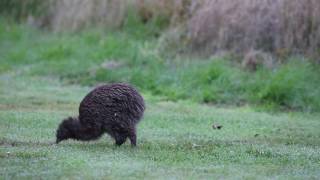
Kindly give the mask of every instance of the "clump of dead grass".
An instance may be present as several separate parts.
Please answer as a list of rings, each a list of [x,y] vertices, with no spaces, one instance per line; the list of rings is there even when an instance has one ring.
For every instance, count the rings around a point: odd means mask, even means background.
[[[73,31],[92,26],[104,26],[108,28],[113,28],[121,26],[123,22],[126,15],[126,4],[121,1],[109,0],[57,0],[51,9],[52,13],[51,26],[54,31],[69,30]]]
[[[258,1],[254,0],[206,0],[192,18],[189,19],[187,23],[188,35],[192,49],[196,51],[200,51],[205,54],[213,54],[218,51],[225,50],[243,54],[251,49],[257,49],[266,52],[274,53],[279,56],[285,56],[288,54],[303,54],[312,55],[319,54],[320,40],[320,1],[316,0],[298,1],[300,0],[262,0]]]
[[[139,17],[142,23],[146,24],[150,22],[160,25],[150,27],[159,29],[160,38],[162,49],[172,49],[176,46],[179,51],[185,46],[190,48],[194,52],[201,55],[213,55],[219,52],[223,52],[227,51],[243,56],[252,49],[265,53],[269,53],[277,57],[285,59],[292,55],[301,54],[316,58],[320,56],[320,0],[314,0],[233,0],[125,0],[121,1],[117,0],[28,0],[24,1],[14,0],[4,0],[0,5],[0,10],[8,14],[14,12],[18,19],[25,18],[32,24],[48,27],[56,31],[76,31],[87,27],[102,26],[108,28],[119,28],[128,21],[128,17],[132,15],[128,12],[133,10],[134,15]],[[41,12],[42,17],[37,16],[35,12]],[[43,13],[41,9],[48,12]],[[127,28],[135,28],[131,26]]]

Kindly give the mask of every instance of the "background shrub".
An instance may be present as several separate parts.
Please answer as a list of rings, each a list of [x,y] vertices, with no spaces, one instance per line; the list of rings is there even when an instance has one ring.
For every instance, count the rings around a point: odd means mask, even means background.
[[[263,0],[259,1],[251,0],[236,1],[232,0],[206,0],[196,13],[188,21],[187,27],[192,49],[207,54],[213,54],[218,51],[225,50],[244,54],[252,49],[256,49],[272,53],[280,57],[285,57],[289,54],[298,54],[313,55],[318,58],[320,43],[320,1],[314,0],[301,1],[295,0]]]

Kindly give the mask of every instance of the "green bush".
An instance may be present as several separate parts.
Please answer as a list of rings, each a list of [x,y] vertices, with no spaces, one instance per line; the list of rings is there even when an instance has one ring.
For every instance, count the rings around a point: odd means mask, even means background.
[[[305,61],[301,61],[293,60],[286,64],[281,66],[271,73],[269,72],[264,72],[268,74],[267,78],[263,80],[264,84],[261,84],[256,94],[256,99],[262,102],[271,103],[282,106],[297,109],[310,110],[315,109],[319,109],[320,95],[320,90],[318,86],[320,82],[320,76],[319,71],[315,68],[319,66],[315,66]]]

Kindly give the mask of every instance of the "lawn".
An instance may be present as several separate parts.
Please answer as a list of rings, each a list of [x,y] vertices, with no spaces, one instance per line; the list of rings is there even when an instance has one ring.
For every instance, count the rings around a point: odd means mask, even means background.
[[[59,80],[52,78],[30,77],[23,77],[19,74],[12,73],[1,76],[0,93],[0,171],[1,179],[14,178],[84,178],[137,179],[141,178],[178,179],[238,178],[253,179],[275,178],[284,179],[318,179],[320,175],[320,128],[319,114],[289,113],[282,113],[272,114],[261,112],[256,112],[249,107],[235,108],[221,108],[185,101],[173,102],[160,100],[145,93],[147,108],[144,119],[138,126],[138,147],[132,148],[128,142],[120,147],[115,147],[111,138],[104,136],[99,140],[94,142],[87,142],[67,141],[58,145],[52,144],[55,140],[55,131],[62,118],[77,114],[78,105],[82,97],[90,90],[86,87],[62,84]],[[211,128],[212,124],[219,124],[223,126],[220,130]]]
[[[273,73],[262,70],[255,74],[250,74],[220,62],[202,61],[188,61],[171,64],[155,52],[153,39],[143,40],[138,38],[116,33],[106,36],[98,31],[88,31],[73,35],[50,34],[21,26],[0,22],[0,179],[142,179],[305,179],[320,179],[320,114],[316,111],[319,106],[318,72],[309,65],[299,67],[294,64],[286,65]],[[62,119],[68,116],[77,115],[79,102],[98,82],[128,81],[136,85],[141,91],[147,103],[147,108],[144,118],[138,126],[138,147],[132,148],[128,142],[120,147],[115,147],[112,139],[106,135],[97,141],[91,142],[66,141],[54,145],[56,128]],[[254,97],[280,104],[284,102],[302,111],[267,111],[263,108],[258,108]],[[221,129],[212,129],[213,124],[223,125]],[[231,106],[232,102],[244,102],[235,106]],[[248,96],[257,91],[258,95]],[[259,78],[270,79],[269,82]]]

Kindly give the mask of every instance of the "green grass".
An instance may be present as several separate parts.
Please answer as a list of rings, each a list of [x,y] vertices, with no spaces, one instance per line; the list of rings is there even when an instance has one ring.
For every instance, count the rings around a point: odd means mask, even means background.
[[[1,76],[0,91],[0,159],[0,177],[5,178],[80,178],[130,178],[134,179],[149,178],[165,179],[169,178],[190,179],[234,178],[257,179],[273,178],[288,179],[319,178],[320,158],[320,123],[318,114],[294,113],[282,113],[272,114],[261,112],[256,112],[249,107],[235,108],[220,108],[203,105],[199,105],[189,101],[170,102],[161,100],[144,93],[147,103],[147,110],[143,121],[138,126],[138,147],[133,149],[128,143],[120,147],[115,147],[112,139],[106,136],[95,142],[88,142],[67,141],[57,145],[51,145],[55,140],[55,131],[59,123],[64,117],[77,114],[78,105],[82,97],[88,92],[89,88],[64,84],[53,78],[23,77],[19,74],[10,74]],[[211,125],[216,123],[224,127],[220,130],[212,130]]]
[[[126,23],[121,31],[108,33],[98,29],[91,29],[76,33],[52,33],[41,31],[23,25],[18,25],[4,20],[0,20],[0,74],[9,72],[21,68],[28,68],[27,76],[35,76],[57,77],[66,82],[84,85],[93,85],[103,82],[130,82],[143,91],[156,96],[161,96],[165,99],[173,101],[186,100],[192,100],[193,102],[235,106],[247,104],[270,110],[279,110],[320,111],[320,89],[318,85],[320,81],[319,65],[314,64],[302,59],[292,59],[272,70],[261,68],[256,72],[250,72],[245,70],[231,58],[188,59],[180,57],[171,60],[164,54],[159,52],[158,41],[156,37],[158,33],[156,22],[152,22],[148,25],[139,25],[134,18]]]
[[[33,29],[24,25],[18,25],[2,20],[0,24],[0,73],[10,72],[18,68],[29,67],[28,75],[53,76],[58,77],[68,82],[86,85],[92,85],[103,82],[129,82],[137,86],[141,90],[173,101],[189,99],[195,102],[215,104],[241,105],[246,104],[257,105],[271,110],[290,109],[308,111],[320,111],[320,90],[318,86],[320,79],[319,65],[312,64],[305,60],[293,59],[288,63],[280,65],[273,70],[260,68],[256,73],[249,72],[243,69],[230,58],[188,59],[179,58],[170,59],[158,52],[156,34],[156,25],[152,24],[148,26],[138,25],[134,19],[127,22],[123,31],[107,33],[101,30],[93,29],[77,33],[70,33],[54,34]]]
[[[94,29],[76,33],[55,34],[0,20],[0,179],[58,179],[74,179],[79,178],[94,179],[169,179],[311,179],[320,179],[320,114],[316,112],[320,109],[320,90],[318,86],[320,79],[318,66],[299,60],[293,60],[273,70],[260,69],[255,73],[245,71],[230,59],[167,59],[157,51],[157,29],[148,28],[147,36],[143,35],[143,26],[130,25],[130,20],[126,26],[136,26],[132,31],[125,30],[109,33]],[[67,141],[54,146],[56,128],[64,117],[77,115],[79,102],[91,90],[89,86],[97,83],[123,81],[132,83],[140,89],[148,104],[144,119],[138,126],[138,148],[131,148],[129,143],[116,148],[112,139],[106,135],[97,141],[88,142]],[[268,112],[260,111],[261,107],[274,110],[284,108],[304,111],[274,111]],[[224,127],[220,130],[212,129],[212,124],[219,124]]]

